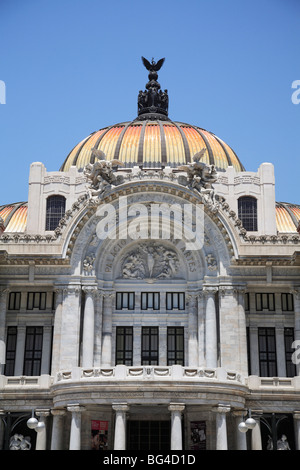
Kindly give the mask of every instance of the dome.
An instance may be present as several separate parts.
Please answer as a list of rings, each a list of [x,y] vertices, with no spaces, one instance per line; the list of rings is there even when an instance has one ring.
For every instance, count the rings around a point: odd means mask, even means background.
[[[26,228],[27,218],[27,212],[28,206],[27,202],[21,202],[17,203],[8,204],[0,206],[0,217],[3,231],[10,232],[24,232]]]
[[[225,171],[228,166],[233,166],[237,172],[245,170],[236,154],[228,145],[213,133],[193,125],[167,120],[153,119],[144,119],[112,125],[94,132],[77,144],[68,155],[60,169],[62,171],[68,171],[72,165],[80,169],[84,168],[88,163],[93,163],[92,149],[98,149],[104,152],[107,160],[115,159],[121,161],[125,167],[142,166],[146,168],[158,168],[166,166],[175,167],[192,161],[192,157],[203,148],[207,149],[202,160],[208,164],[214,164],[217,171]]]
[[[168,90],[162,91],[160,85],[157,80],[159,71],[163,64],[165,59],[150,62],[142,57],[143,63],[149,73],[145,91],[139,90],[137,102],[138,114],[135,120],[109,126],[92,133],[76,145],[69,154],[60,169],[62,171],[68,171],[72,165],[82,170],[89,163],[93,163],[95,158],[93,149],[99,150],[104,153],[107,160],[119,160],[126,169],[135,166],[142,166],[146,168],[161,168],[167,166],[175,168],[179,165],[184,165],[192,161],[193,156],[204,148],[206,148],[202,161],[207,164],[214,164],[217,171],[225,171],[228,166],[233,166],[237,172],[245,170],[234,151],[224,142],[213,133],[196,126],[170,120],[168,116],[168,109],[169,101]]]

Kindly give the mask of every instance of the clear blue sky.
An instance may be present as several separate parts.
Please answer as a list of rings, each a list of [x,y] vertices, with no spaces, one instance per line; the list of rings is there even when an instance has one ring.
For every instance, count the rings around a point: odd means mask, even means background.
[[[48,171],[57,171],[70,150],[81,140],[92,132],[111,124],[134,119],[137,113],[137,94],[147,83],[147,74],[140,57],[159,59],[165,57],[166,61],[159,74],[159,83],[169,91],[170,100],[169,115],[171,119],[191,123],[213,132],[228,143],[237,153],[247,170],[255,171],[262,162],[272,162],[275,167],[277,201],[300,203],[299,185],[300,167],[300,106],[292,103],[292,82],[300,79],[300,0],[292,0],[108,0],[0,0],[0,79],[6,83],[6,104],[0,104],[1,204],[27,200],[29,166],[32,161],[43,161]]]

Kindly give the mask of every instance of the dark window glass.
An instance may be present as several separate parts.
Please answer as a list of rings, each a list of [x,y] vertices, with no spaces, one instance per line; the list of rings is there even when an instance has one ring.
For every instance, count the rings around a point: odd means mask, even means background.
[[[175,364],[184,365],[184,327],[168,327],[167,332],[167,365],[173,365]]]
[[[55,230],[57,227],[61,218],[64,216],[65,212],[65,203],[66,201],[64,196],[56,195],[52,196],[47,197],[46,207],[46,226],[45,231],[51,230]]]
[[[281,295],[282,311],[292,311],[294,310],[293,299],[293,295],[289,293],[284,293]]]
[[[272,377],[277,376],[276,346],[275,333],[275,328],[258,328],[259,354],[260,376],[263,377]]]
[[[250,307],[249,294],[250,293],[245,293],[245,311],[249,311]]]
[[[8,309],[11,310],[18,310],[20,309],[21,297],[21,293],[19,292],[11,292],[9,296],[9,302]]]
[[[257,200],[253,197],[247,196],[243,196],[238,199],[238,216],[242,223],[244,228],[248,231],[258,231],[257,224]]]
[[[30,310],[37,309],[41,310],[45,310],[46,308],[46,292],[29,292],[27,296],[27,309]]]
[[[141,295],[141,308],[145,310],[145,309],[149,309],[158,310],[160,307],[160,295],[159,293],[147,292],[142,292]]]
[[[275,298],[274,293],[259,293],[257,294],[256,295],[256,310],[259,311],[265,310],[274,311],[275,309]]]
[[[121,364],[131,366],[133,361],[133,327],[117,327],[116,332],[116,365]]]
[[[7,332],[6,350],[6,354],[5,375],[9,376],[13,376],[14,374],[15,362],[16,351],[17,337],[17,327],[8,327]]]
[[[117,292],[116,297],[116,309],[120,310],[122,309],[126,309],[133,310],[135,307],[135,293],[133,292]]]
[[[33,376],[40,375],[41,367],[42,354],[43,334],[43,327],[26,327],[26,337],[25,346],[24,363],[23,374],[29,376]]]
[[[168,292],[166,295],[166,306],[167,310],[177,309],[182,310],[186,309],[185,308],[185,294],[180,292]]]
[[[158,346],[158,327],[142,327],[142,365],[158,365],[158,359],[159,361],[158,355],[159,351]]]
[[[296,370],[295,365],[292,361],[292,355],[295,351],[295,349],[291,347],[294,340],[294,329],[292,328],[284,328],[284,335],[285,349],[286,371],[286,376],[289,377],[294,377],[296,374]]]

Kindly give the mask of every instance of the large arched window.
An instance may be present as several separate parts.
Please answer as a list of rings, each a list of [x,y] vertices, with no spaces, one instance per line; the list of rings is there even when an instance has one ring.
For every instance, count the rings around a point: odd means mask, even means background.
[[[257,199],[253,197],[249,196],[243,196],[238,199],[238,216],[242,223],[244,228],[248,231],[258,231],[257,222]]]
[[[52,195],[54,196],[50,196],[47,198],[46,213],[46,231],[49,230],[55,230],[57,227],[61,218],[64,216],[65,212],[65,201],[66,201],[64,196],[56,195]]]

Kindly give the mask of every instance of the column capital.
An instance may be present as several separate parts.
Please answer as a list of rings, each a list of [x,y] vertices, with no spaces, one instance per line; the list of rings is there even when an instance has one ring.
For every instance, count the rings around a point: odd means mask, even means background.
[[[185,404],[183,403],[170,403],[168,407],[168,410],[172,412],[172,411],[179,412],[183,412],[185,408]]]
[[[79,404],[69,404],[71,405],[67,405],[67,410],[72,413],[80,413],[84,411],[85,409],[85,407]]]
[[[35,412],[36,415],[42,417],[48,417],[50,414],[50,409],[36,409]]]
[[[218,291],[218,287],[216,286],[203,286],[203,295],[208,296],[214,296]]]
[[[294,411],[293,414],[293,418],[297,420],[300,420],[300,411]]]
[[[113,406],[112,407],[114,411],[128,412],[130,407],[129,406],[127,403],[116,403],[111,405]]]
[[[89,295],[94,296],[98,294],[98,289],[96,285],[83,285],[82,288],[83,292],[87,295]]]
[[[212,411],[217,413],[224,414],[230,412],[230,405],[224,404],[220,404],[218,405],[212,409]]]
[[[66,410],[64,409],[51,409],[51,414],[54,416],[62,416],[66,414]]]
[[[10,292],[10,289],[7,287],[0,287],[0,299],[6,295]]]

